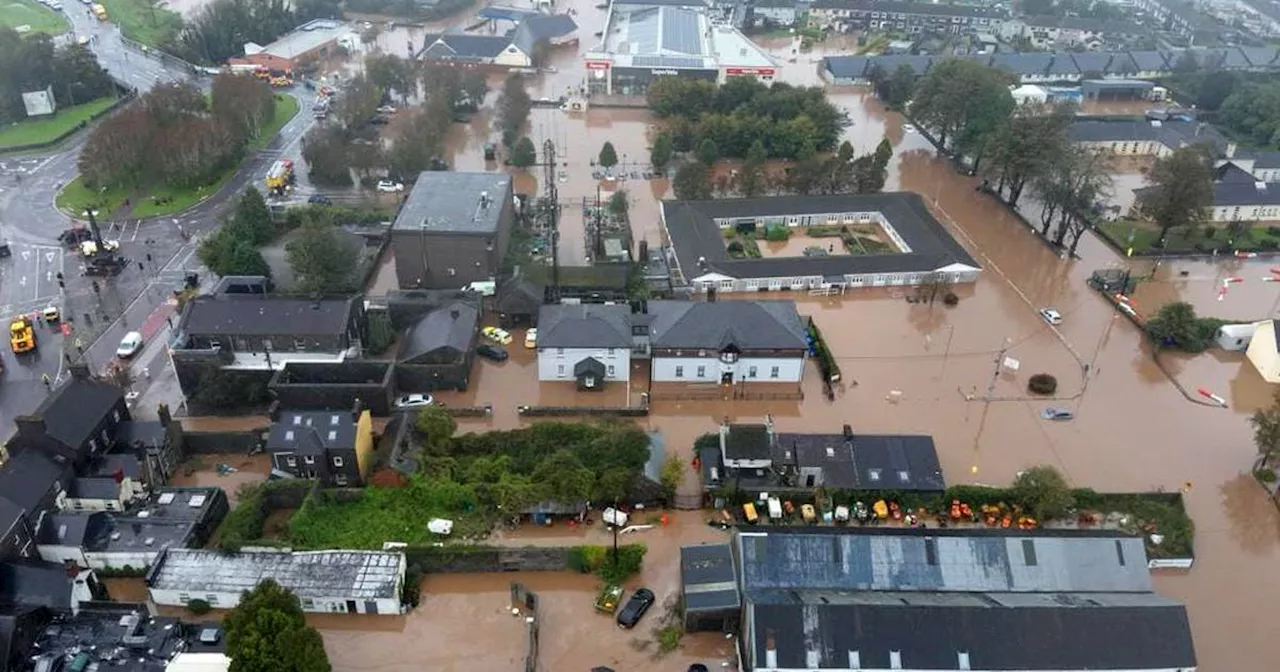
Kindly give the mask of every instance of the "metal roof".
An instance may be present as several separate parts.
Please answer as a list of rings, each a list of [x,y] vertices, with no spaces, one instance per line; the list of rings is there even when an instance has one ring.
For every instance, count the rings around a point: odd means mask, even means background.
[[[766,532],[736,533],[744,589],[748,594],[758,590],[884,590],[962,592],[1150,592],[1151,585],[1142,538],[1112,534],[989,533],[985,531],[944,529],[778,528]]]
[[[197,549],[168,549],[149,578],[148,587],[163,590],[178,590],[195,594],[222,593],[239,593],[251,590],[265,579],[272,579],[301,598],[327,598],[372,599],[397,597],[404,557],[401,553],[373,551],[256,552],[229,553]]]
[[[682,587],[685,609],[690,611],[727,610],[739,608],[741,602],[737,586],[731,548],[728,544],[685,546],[680,549]]]
[[[495,233],[499,230],[501,214],[511,199],[512,180],[506,173],[427,171],[419,175],[392,226],[396,232],[420,232],[428,235],[438,233],[457,233],[478,234]]]
[[[263,48],[264,53],[286,59],[294,59],[338,39],[351,31],[345,23],[328,19],[316,19],[302,25]]]

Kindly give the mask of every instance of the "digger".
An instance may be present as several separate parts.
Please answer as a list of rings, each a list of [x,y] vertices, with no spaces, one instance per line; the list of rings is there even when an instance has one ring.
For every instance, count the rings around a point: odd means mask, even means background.
[[[30,352],[36,349],[36,339],[34,329],[30,318],[25,315],[19,315],[12,320],[10,327],[10,336],[11,348],[15,354],[20,354]]]

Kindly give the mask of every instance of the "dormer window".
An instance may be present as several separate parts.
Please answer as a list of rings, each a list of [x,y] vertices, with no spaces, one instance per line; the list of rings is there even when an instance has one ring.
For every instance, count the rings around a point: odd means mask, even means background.
[[[730,351],[725,351],[720,354],[720,359],[723,363],[732,364],[737,362],[739,357],[739,353]]]

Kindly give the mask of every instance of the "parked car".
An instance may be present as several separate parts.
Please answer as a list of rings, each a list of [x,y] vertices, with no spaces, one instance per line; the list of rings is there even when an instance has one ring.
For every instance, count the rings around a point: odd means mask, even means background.
[[[482,344],[477,347],[475,351],[477,355],[495,362],[501,362],[506,361],[509,357],[509,353],[504,349],[496,345],[486,344]]]
[[[1064,421],[1073,419],[1074,415],[1070,410],[1056,407],[1050,407],[1043,410],[1041,414],[1041,417],[1046,420]]]
[[[60,312],[58,307],[52,305],[45,308],[40,312],[43,320],[48,323],[57,323],[60,319]]]
[[[116,352],[116,356],[122,359],[128,359],[135,355],[143,347],[143,338],[139,332],[133,331],[126,334],[120,343]]]
[[[532,349],[536,349],[537,345],[537,327],[533,328],[530,328],[526,331],[524,344],[526,348]]]
[[[396,111],[396,107],[388,105],[377,107],[376,112],[384,115],[394,114]]]
[[[415,393],[411,394],[403,395],[395,400],[394,405],[396,409],[412,409],[423,408],[434,404],[434,399],[430,394]]]
[[[656,600],[654,593],[646,588],[641,588],[633,594],[619,613],[616,619],[619,627],[629,629],[634,627]]]
[[[404,187],[403,183],[396,182],[389,180],[380,180],[377,184],[376,191],[387,193],[395,193],[404,191]]]
[[[709,669],[705,664],[696,663],[689,666],[687,672],[709,672]]]
[[[492,326],[487,326],[482,328],[482,333],[486,338],[502,345],[510,345],[513,339],[509,332],[498,327]]]
[[[308,203],[313,204],[327,205],[331,205],[332,201],[327,197],[321,194],[312,194],[308,199]]]
[[[1051,308],[1042,308],[1038,311],[1043,320],[1054,326],[1060,325],[1063,321],[1062,315],[1055,309]]]

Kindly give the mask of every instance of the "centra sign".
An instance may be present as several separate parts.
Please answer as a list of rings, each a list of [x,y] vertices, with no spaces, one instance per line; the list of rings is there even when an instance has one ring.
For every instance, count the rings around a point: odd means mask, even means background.
[[[652,69],[651,74],[655,76],[665,76],[669,75],[672,76],[680,74],[676,69]]]

